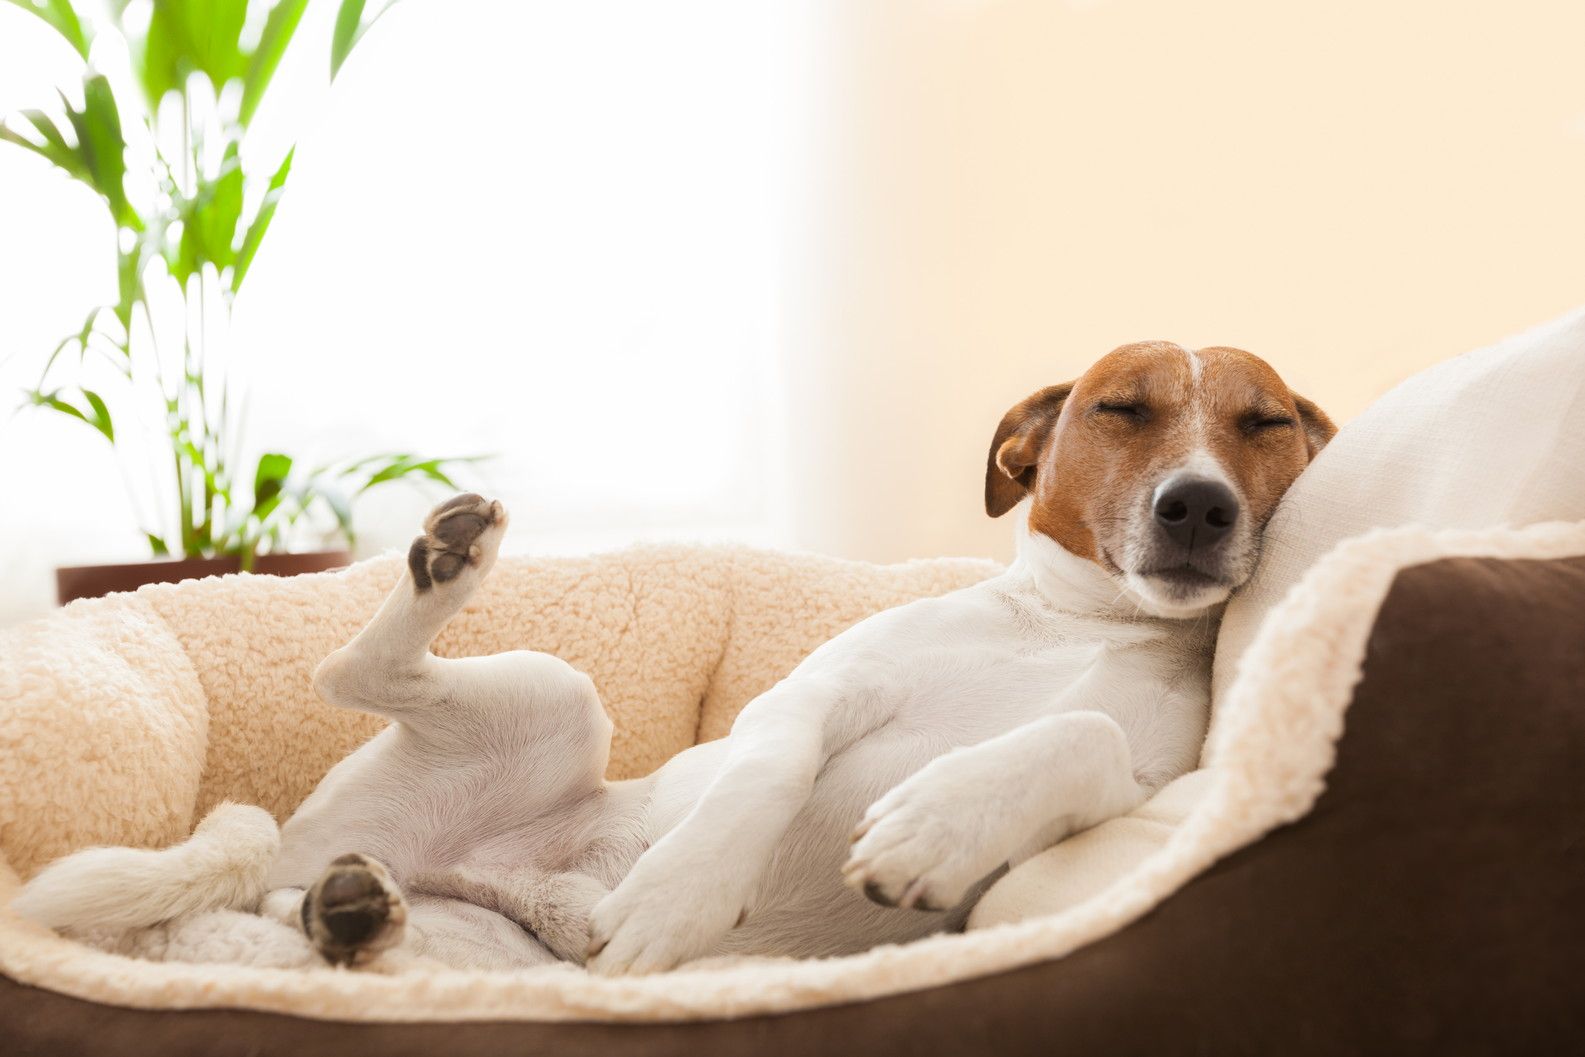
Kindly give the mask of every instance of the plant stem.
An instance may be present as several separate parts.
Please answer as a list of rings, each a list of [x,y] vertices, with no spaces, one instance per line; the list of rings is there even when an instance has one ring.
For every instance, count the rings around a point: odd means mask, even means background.
[[[175,418],[171,431],[176,453],[178,500],[183,554],[187,557],[199,557],[193,527],[192,465],[183,442],[192,443],[191,435],[183,437],[184,424],[190,421],[188,406],[190,402],[189,385],[192,368],[192,327],[188,283],[181,286],[183,314],[183,356],[181,373],[176,389]],[[196,167],[194,163],[191,130],[191,104],[189,95],[184,85],[182,92],[182,195],[192,196]]]
[[[198,417],[203,439],[196,447],[203,454],[206,464],[202,470],[204,500],[200,527],[200,545],[207,546],[213,542],[215,497],[213,485],[218,456],[214,449],[205,380],[208,363],[207,280],[205,269],[201,267],[198,273],[199,319],[198,343],[199,349],[195,374],[199,413]]]

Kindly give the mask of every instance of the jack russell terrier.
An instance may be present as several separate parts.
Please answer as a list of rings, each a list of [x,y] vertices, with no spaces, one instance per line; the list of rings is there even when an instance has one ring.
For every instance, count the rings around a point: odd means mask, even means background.
[[[408,570],[365,629],[318,666],[313,687],[330,704],[385,716],[392,724],[333,768],[281,829],[261,809],[224,804],[183,845],[161,851],[91,848],[46,867],[17,898],[18,909],[41,922],[130,953],[166,959],[355,965],[402,951],[453,967],[514,967],[566,959],[607,974],[661,971],[709,954],[832,956],[961,926],[976,898],[1003,869],[1073,833],[1126,813],[1197,762],[1208,719],[1210,656],[1220,604],[1252,574],[1263,529],[1280,497],[1336,430],[1324,413],[1291,391],[1265,362],[1241,350],[1149,342],[1119,347],[1073,383],[1043,388],[1009,410],[995,431],[986,466],[985,507],[993,518],[1021,506],[1017,560],[1002,574],[975,586],[873,615],[826,643],[740,713],[728,738],[690,748],[642,780],[605,781],[611,727],[590,679],[553,656],[531,652],[440,660],[428,646],[491,570],[508,520],[500,503],[462,494],[434,509],[408,555]]]

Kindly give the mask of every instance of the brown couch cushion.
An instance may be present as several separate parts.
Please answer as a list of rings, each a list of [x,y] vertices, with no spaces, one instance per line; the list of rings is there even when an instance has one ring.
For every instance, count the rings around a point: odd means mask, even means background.
[[[867,1003],[734,1021],[640,1025],[503,1023],[356,1025],[253,1012],[148,1012],[98,1005],[0,980],[0,1016],[9,1054],[326,1054],[561,1054],[1050,1053],[1099,1054],[1561,1053],[1573,1050],[1585,1030],[1585,617],[1585,557],[1552,561],[1447,560],[1401,573],[1379,616],[1329,788],[1309,816],[1226,859],[1137,923],[1060,961]]]

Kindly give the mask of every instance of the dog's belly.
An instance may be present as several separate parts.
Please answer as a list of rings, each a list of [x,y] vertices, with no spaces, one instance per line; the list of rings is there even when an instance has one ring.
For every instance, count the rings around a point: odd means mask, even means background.
[[[1029,665],[989,678],[974,672],[904,696],[894,707],[892,719],[826,761],[807,800],[776,849],[743,925],[726,935],[716,953],[800,957],[829,956],[856,952],[887,943],[904,942],[960,926],[985,886],[978,886],[959,907],[943,912],[882,908],[843,883],[841,868],[849,853],[849,837],[868,806],[936,758],[958,747],[980,743],[1048,713],[1064,682],[1076,676],[1083,663],[1064,656],[1056,661],[1032,659]],[[700,762],[688,785],[703,788],[724,755],[724,743]]]
[[[964,914],[888,909],[875,904],[843,883],[841,867],[848,854],[850,835],[868,805],[941,753],[942,749],[910,732],[900,731],[870,737],[830,760],[816,781],[811,795],[778,846],[743,925],[726,936],[719,953],[809,957],[851,953],[889,942],[903,942],[957,925]]]

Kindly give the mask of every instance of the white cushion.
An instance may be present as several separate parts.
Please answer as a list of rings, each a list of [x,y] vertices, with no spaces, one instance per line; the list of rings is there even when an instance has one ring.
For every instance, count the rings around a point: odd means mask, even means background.
[[[1228,605],[1219,637],[1213,672],[1213,699],[1219,703],[1236,676],[1238,663],[1268,613],[1311,566],[1338,543],[1374,528],[1415,524],[1431,527],[1472,529],[1585,519],[1585,309],[1492,346],[1445,361],[1402,382],[1342,429],[1288,492],[1268,528],[1264,554],[1256,575]]]
[[[1073,908],[1104,892],[1161,849],[1208,790],[1212,774],[1203,769],[1186,774],[1164,787],[1151,800],[1126,816],[1112,819],[1071,837],[1019,864],[985,893],[972,911],[967,927],[978,928],[1020,921]]]

